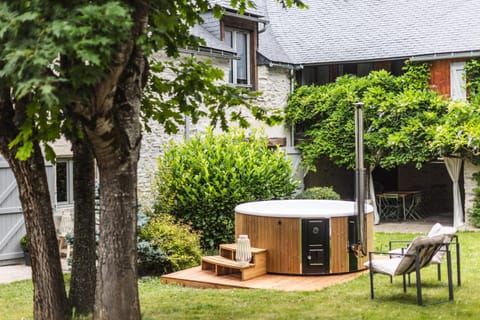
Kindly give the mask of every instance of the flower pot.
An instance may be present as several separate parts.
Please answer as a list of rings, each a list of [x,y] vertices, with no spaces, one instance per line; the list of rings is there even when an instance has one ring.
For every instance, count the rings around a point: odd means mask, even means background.
[[[24,253],[25,265],[27,266],[31,266],[31,261],[30,257],[29,252],[25,252],[27,251],[23,252]]]

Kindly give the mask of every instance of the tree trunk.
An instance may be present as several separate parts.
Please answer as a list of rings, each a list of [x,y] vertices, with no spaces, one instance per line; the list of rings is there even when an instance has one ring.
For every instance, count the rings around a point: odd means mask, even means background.
[[[95,305],[95,319],[140,319],[140,307],[138,295],[137,276],[136,228],[137,224],[137,165],[139,156],[141,136],[140,111],[143,83],[142,78],[145,66],[145,61],[142,55],[134,51],[128,64],[123,72],[115,92],[113,117],[109,120],[115,123],[108,128],[108,123],[101,119],[96,122],[93,130],[88,129],[87,133],[92,145],[98,163],[100,180],[100,228],[99,265],[97,273],[97,283]]]
[[[74,236],[72,270],[71,274],[69,298],[70,306],[75,309],[75,314],[86,314],[93,313],[95,297],[96,275],[96,239],[95,228],[96,224],[95,217],[95,166],[93,154],[86,141],[76,138],[72,138],[72,145],[74,165],[73,172],[75,208],[74,223]]]
[[[32,274],[34,289],[34,319],[69,319],[69,311],[61,266],[51,201],[48,186],[44,159],[38,143],[34,142],[32,155],[28,160],[22,161],[15,158],[17,148],[9,149],[8,144],[17,135],[18,131],[14,124],[14,118],[22,118],[20,102],[13,108],[8,89],[1,91],[0,102],[0,151],[9,164],[17,181],[29,242],[29,250],[31,258]]]

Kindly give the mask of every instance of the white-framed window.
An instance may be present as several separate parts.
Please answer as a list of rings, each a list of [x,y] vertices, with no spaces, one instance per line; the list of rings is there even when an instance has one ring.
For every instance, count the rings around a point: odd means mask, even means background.
[[[74,199],[73,194],[73,160],[69,159],[58,159],[55,166],[56,172],[56,203],[60,205],[64,205],[73,204]]]
[[[465,65],[465,61],[459,62],[453,62],[450,64],[450,68],[451,100],[465,100],[467,95],[466,94],[466,88]]]
[[[229,82],[238,85],[247,86],[251,86],[250,77],[250,68],[251,64],[250,49],[250,32],[248,31],[236,29],[225,29],[225,42],[231,47],[236,50],[238,59],[232,59],[230,63],[229,78]]]

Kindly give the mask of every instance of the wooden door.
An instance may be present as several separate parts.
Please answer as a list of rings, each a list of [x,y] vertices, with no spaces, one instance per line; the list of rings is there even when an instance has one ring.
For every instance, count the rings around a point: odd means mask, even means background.
[[[5,265],[19,262],[19,259],[23,259],[23,253],[20,244],[20,239],[25,233],[24,219],[19,196],[18,189],[14,175],[5,159],[0,156],[0,265]],[[50,164],[46,164],[46,170],[50,194],[52,201],[54,198],[54,167]]]
[[[4,265],[16,262],[16,260],[23,258],[23,253],[19,244],[20,239],[25,233],[24,220],[16,182],[15,178],[6,161],[0,156],[0,265]]]

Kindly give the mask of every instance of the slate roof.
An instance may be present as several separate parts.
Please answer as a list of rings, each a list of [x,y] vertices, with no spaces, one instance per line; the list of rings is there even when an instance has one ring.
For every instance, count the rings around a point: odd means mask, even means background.
[[[201,38],[205,40],[206,45],[201,47],[205,49],[211,49],[216,52],[223,53],[229,55],[236,55],[236,50],[235,50],[229,46],[224,42],[214,36],[204,28],[198,24],[190,29],[190,32],[193,36]]]
[[[409,58],[413,56],[458,53],[480,50],[480,24],[477,19],[480,15],[480,0],[304,0],[310,9],[289,8],[285,10],[274,0],[257,0],[257,8],[269,22],[267,30],[259,35],[259,52],[270,61],[297,64],[311,64],[353,62]]]
[[[233,8],[231,5],[231,1],[229,0],[209,0],[210,5],[213,7],[214,5],[218,5],[228,10],[229,11],[237,11],[237,9]],[[253,8],[247,7],[245,11],[246,14],[254,16],[261,17],[262,16],[262,12],[260,12],[257,8]],[[253,0],[254,3],[259,1],[257,0]]]

